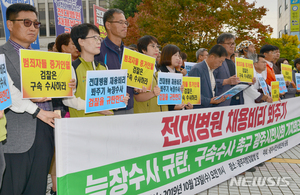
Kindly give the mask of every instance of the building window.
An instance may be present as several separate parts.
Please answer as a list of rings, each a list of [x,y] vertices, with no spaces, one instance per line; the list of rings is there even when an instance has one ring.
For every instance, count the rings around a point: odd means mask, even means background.
[[[287,23],[284,27],[284,34],[288,34],[288,25]]]
[[[90,0],[89,3],[89,13],[90,23],[93,24],[94,24],[94,14],[93,5],[96,4],[96,0]]]
[[[2,15],[2,11],[0,8],[0,37],[5,37],[4,27]]]
[[[48,8],[49,22],[50,32],[50,36],[54,36],[56,35],[55,26],[54,14],[53,7],[53,3],[48,3]]]
[[[289,1],[285,0],[285,10],[289,9],[288,8],[288,2]]]
[[[39,15],[38,13],[39,18],[39,22],[41,22],[40,31],[40,36],[46,36],[46,27],[45,12],[45,3],[38,3],[38,9]]]
[[[282,11],[282,6],[280,6],[279,9],[279,19],[281,17]]]
[[[283,31],[281,29],[279,32],[279,38],[282,38]]]

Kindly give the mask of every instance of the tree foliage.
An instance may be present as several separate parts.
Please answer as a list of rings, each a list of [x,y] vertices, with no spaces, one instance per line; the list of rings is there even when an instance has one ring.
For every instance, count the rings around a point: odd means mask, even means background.
[[[300,43],[297,35],[290,35],[284,34],[283,33],[282,38],[271,38],[269,37],[265,40],[267,44],[273,45],[277,46],[280,50],[280,58],[285,58],[289,60],[290,64],[293,64],[293,60],[300,57],[300,53],[299,55],[300,50],[298,47],[298,46]]]
[[[123,12],[124,10],[125,16],[126,18],[130,17],[134,17],[134,15],[137,11],[138,13],[137,6],[143,1],[141,0],[113,0],[115,1],[111,1],[110,6],[111,4],[110,8],[117,8],[122,10]]]
[[[261,19],[266,13],[267,9],[263,7],[255,8],[255,3],[249,3],[244,0],[144,0],[141,4],[137,6],[138,11],[133,18],[128,19],[130,24],[125,42],[128,45],[137,42],[138,38],[145,35],[151,35],[157,37],[161,45],[171,44],[175,44],[183,51],[187,53],[190,61],[196,61],[195,52],[202,47],[209,49],[216,44],[216,39],[222,32],[230,32],[236,35],[238,43],[245,39],[250,40],[257,44],[264,40],[267,35],[272,32],[272,28],[262,24]]]

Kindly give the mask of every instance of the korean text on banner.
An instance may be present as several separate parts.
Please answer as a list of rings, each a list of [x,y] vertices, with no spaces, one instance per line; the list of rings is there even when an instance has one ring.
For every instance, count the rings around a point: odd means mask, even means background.
[[[53,0],[53,6],[55,23],[56,35],[57,36],[63,33],[70,33],[71,31],[71,27],[75,25],[76,24],[82,24],[83,22],[83,16],[82,1],[80,0],[74,0],[70,1],[62,0]]]
[[[260,84],[264,94],[267,95],[271,96],[270,95],[269,90],[268,91],[268,86],[265,81],[265,80],[262,76],[261,74],[257,73],[256,76],[257,74],[257,78]]]
[[[279,81],[279,92],[282,93],[287,92],[288,91],[286,85],[284,78],[285,77],[281,74],[277,74],[276,76],[275,74],[276,80],[277,81]]]
[[[104,13],[108,10],[94,4],[93,6],[94,14],[94,25],[95,25],[99,28],[100,34],[101,37],[104,38],[107,36],[107,33],[104,26],[103,21],[103,17]]]
[[[290,65],[285,64],[281,64],[281,73],[283,76],[285,81],[287,81],[291,82],[292,80],[292,66]]]
[[[183,82],[184,90],[182,94],[182,102],[186,104],[189,102],[190,103],[193,105],[200,105],[201,103],[201,93],[200,86],[201,88],[200,81],[200,77],[183,77]]]
[[[182,93],[180,89],[180,88],[182,84],[182,79],[183,77],[181,73],[168,73],[158,72],[158,85],[161,90],[159,97],[157,98],[158,102],[158,105],[172,105],[181,104],[182,102]]]
[[[300,73],[295,73],[295,77],[297,90],[300,90]]]
[[[86,104],[85,113],[95,112],[120,108],[126,107],[125,103],[120,101],[126,96],[126,89],[127,81],[126,77],[127,73],[127,70],[108,70],[104,71],[87,71],[86,94]]]
[[[196,63],[192,62],[185,62],[184,65],[185,63],[185,68],[187,71],[187,75],[188,75],[191,69]]]
[[[10,106],[12,104],[9,86],[7,71],[6,67],[5,58],[4,54],[0,54],[0,110],[3,110]]]
[[[248,59],[240,58],[235,58],[236,70],[236,76],[239,77],[239,78],[241,82],[245,82],[252,83],[253,75],[254,77],[253,61]]]
[[[232,106],[171,112],[161,112],[141,114],[137,114],[133,117],[124,115],[101,117],[92,117],[57,119],[55,123],[56,127],[55,132],[58,194],[69,195],[95,194],[154,195],[167,195],[174,194],[189,195],[201,192],[227,180],[261,163],[282,153],[299,144],[300,134],[299,124],[300,120],[300,109],[294,105],[299,102],[300,96],[279,102]]]
[[[71,54],[52,52],[30,50],[20,49],[21,77],[21,85],[22,97],[26,99],[27,98],[57,97],[72,97],[72,89],[68,85],[72,77],[71,68]]]
[[[279,101],[280,99],[279,92],[280,94],[279,87],[279,81],[272,81],[271,84],[271,88],[272,90],[271,95],[273,96],[271,96],[273,100],[273,102]]]
[[[126,69],[128,70],[127,75],[127,85],[131,87],[138,88],[142,89],[143,86],[145,86],[149,92],[151,90],[151,86],[155,67],[155,63],[156,59],[154,58],[140,53],[126,48],[124,48],[123,56],[122,60],[121,69]]]

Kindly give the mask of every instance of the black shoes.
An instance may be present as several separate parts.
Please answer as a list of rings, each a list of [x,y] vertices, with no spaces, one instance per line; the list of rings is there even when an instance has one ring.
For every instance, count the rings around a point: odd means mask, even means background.
[[[52,189],[52,187],[50,193],[52,195],[56,195],[56,191],[55,193]]]

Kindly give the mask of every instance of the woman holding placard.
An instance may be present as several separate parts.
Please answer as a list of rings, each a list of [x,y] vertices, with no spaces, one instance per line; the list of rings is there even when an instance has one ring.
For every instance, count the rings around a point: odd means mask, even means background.
[[[157,66],[155,66],[152,83],[152,87],[150,92],[145,92],[135,93],[134,96],[134,113],[138,113],[157,112],[168,111],[168,106],[164,105],[158,105],[157,102],[157,97],[160,93],[160,89],[157,84]],[[159,51],[160,47],[158,44],[158,40],[154,37],[149,35],[145,35],[147,36],[144,36],[138,40],[137,48],[139,52],[149,56],[155,58],[159,55]]]
[[[181,62],[180,58],[181,58],[180,54],[180,50],[176,45],[168,44],[163,49],[161,53],[161,56],[159,64],[159,68],[161,71],[161,72],[180,73],[180,74],[182,73],[178,71],[177,72],[176,67],[181,66]],[[182,103],[181,104],[175,105],[168,105],[169,111],[172,110],[180,110],[184,108],[188,109],[192,109],[193,107],[193,105],[189,103],[186,105]],[[183,84],[181,87],[181,91],[183,91]]]

